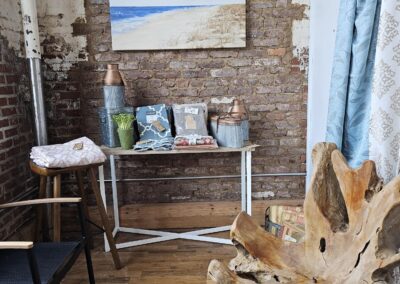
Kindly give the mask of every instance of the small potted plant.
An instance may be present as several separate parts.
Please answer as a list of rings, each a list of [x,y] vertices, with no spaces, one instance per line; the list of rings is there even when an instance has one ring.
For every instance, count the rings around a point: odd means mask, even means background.
[[[127,150],[133,148],[134,140],[134,132],[132,124],[135,119],[135,115],[128,113],[121,113],[119,114],[113,115],[113,120],[117,125],[117,130],[120,142],[122,148]]]

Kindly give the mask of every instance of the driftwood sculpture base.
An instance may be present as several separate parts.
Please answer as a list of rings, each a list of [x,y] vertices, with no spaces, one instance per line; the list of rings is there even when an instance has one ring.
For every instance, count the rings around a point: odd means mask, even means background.
[[[360,168],[354,169],[350,168],[342,154],[337,150],[335,145],[330,143],[320,143],[315,146],[312,154],[314,169],[309,190],[304,203],[305,219],[305,240],[301,243],[286,242],[268,233],[257,224],[244,212],[238,215],[231,229],[231,237],[238,251],[238,255],[229,263],[229,268],[216,260],[211,261],[208,270],[208,282],[221,284],[236,283],[244,284],[257,283],[344,283],[352,284],[366,283],[393,283],[392,270],[400,264],[400,177],[397,177],[382,188],[382,182],[376,173],[374,161],[365,161]]]

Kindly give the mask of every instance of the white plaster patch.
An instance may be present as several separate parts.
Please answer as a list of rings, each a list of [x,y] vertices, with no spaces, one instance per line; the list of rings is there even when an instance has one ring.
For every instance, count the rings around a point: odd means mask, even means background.
[[[294,4],[305,5],[310,6],[310,0],[292,0],[292,4]]]
[[[304,56],[306,54],[308,57],[309,41],[310,35],[309,28],[310,28],[309,24],[309,20],[310,4],[309,0],[294,0],[291,4],[297,4],[306,5],[304,13],[304,18],[300,20],[294,20],[292,26],[292,40],[293,48],[292,52],[294,57],[299,59],[300,63],[300,68],[303,72],[308,70],[308,62]]]
[[[78,18],[81,21],[86,21],[85,15],[84,0],[64,1],[66,0],[38,0],[38,13],[40,26],[42,27],[41,36],[41,41],[45,40],[48,36],[52,36],[60,41],[54,44],[56,48],[61,51],[61,58],[49,59],[45,59],[45,63],[49,65],[54,71],[69,71],[73,64],[82,61],[87,61],[88,55],[86,50],[87,42],[86,36],[73,36],[73,29],[72,25]]]
[[[212,98],[211,101],[212,104],[231,104],[235,98],[233,97],[223,97],[221,98]]]
[[[21,34],[22,28],[22,19],[20,14],[21,10],[20,5],[20,0],[1,0],[0,17],[0,34],[7,39],[10,48],[16,51],[16,54],[21,57],[23,57],[22,38]]]
[[[275,196],[274,192],[270,191],[267,191],[263,192],[256,192],[252,193],[252,197],[257,198],[266,198],[273,197]]]

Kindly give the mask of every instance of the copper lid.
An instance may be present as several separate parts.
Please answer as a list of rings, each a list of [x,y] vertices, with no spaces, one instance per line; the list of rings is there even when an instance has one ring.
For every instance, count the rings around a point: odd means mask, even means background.
[[[242,119],[247,119],[248,117],[247,110],[243,100],[235,99],[233,101],[233,106],[230,108],[229,113],[232,117],[234,117]]]
[[[120,73],[118,68],[118,64],[108,64],[107,66],[107,70],[106,74],[104,78],[104,84],[107,85],[124,85],[121,74]]]
[[[210,116],[210,120],[215,121],[219,121],[217,120],[221,117],[219,115],[215,114]]]

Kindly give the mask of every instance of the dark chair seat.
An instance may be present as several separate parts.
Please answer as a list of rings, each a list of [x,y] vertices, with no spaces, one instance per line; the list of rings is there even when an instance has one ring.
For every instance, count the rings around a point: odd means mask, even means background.
[[[59,242],[55,243],[35,243],[33,250],[37,262],[41,283],[48,283],[54,280],[53,276],[58,274],[57,270],[67,262],[71,261],[74,256],[74,252],[78,249],[80,242]],[[0,250],[0,283],[15,284],[19,284],[32,283],[32,276],[28,259],[26,256],[26,251],[22,250]]]

